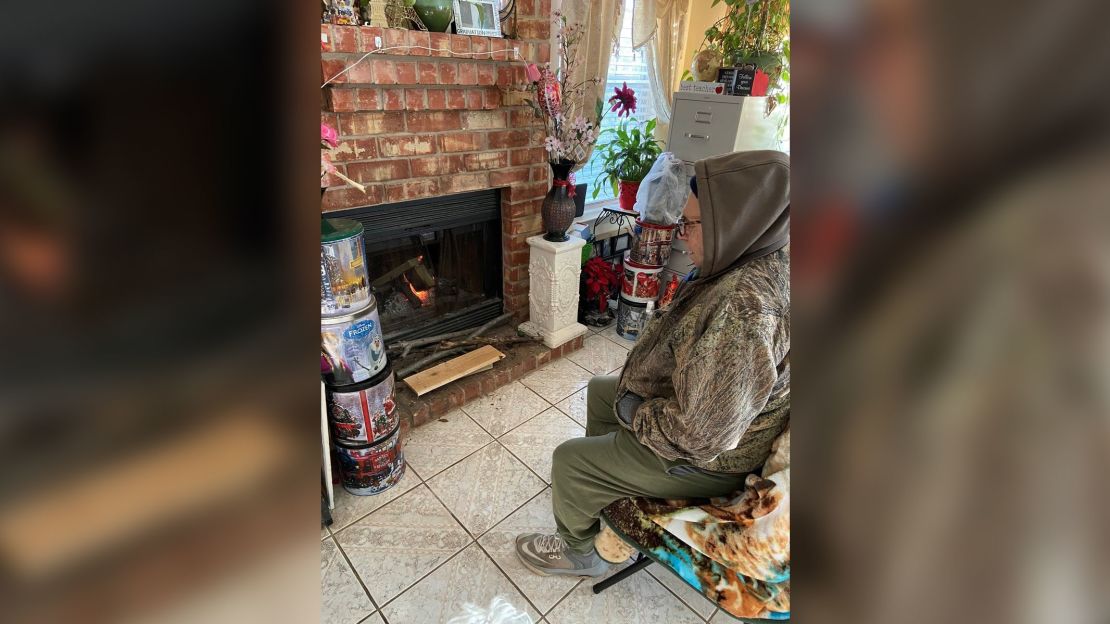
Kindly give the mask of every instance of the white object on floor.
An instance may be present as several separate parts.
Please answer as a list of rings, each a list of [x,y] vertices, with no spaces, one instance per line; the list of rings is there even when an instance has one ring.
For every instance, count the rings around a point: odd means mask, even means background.
[[[327,496],[328,507],[331,511],[335,509],[334,499],[334,491],[332,481],[332,471],[329,447],[330,442],[329,435],[324,385],[321,381],[321,442],[323,479]]]
[[[533,624],[533,620],[529,614],[516,608],[499,595],[493,599],[487,610],[469,603],[463,606],[465,613],[451,618],[446,624]]]
[[[541,338],[546,346],[554,348],[585,334],[589,330],[577,321],[582,248],[585,244],[584,240],[572,237],[567,242],[553,242],[545,240],[541,234],[527,238],[530,248],[529,279],[530,320],[518,326],[521,332]]]

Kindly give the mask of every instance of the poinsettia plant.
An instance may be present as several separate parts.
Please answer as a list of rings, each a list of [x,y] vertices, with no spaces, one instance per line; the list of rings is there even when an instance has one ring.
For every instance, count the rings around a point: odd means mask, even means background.
[[[600,78],[581,78],[577,51],[584,35],[582,23],[569,23],[565,15],[556,10],[553,14],[553,23],[557,44],[557,64],[554,70],[547,66],[528,65],[526,71],[533,97],[527,101],[537,116],[543,119],[546,131],[544,145],[550,163],[583,163],[599,135],[601,120],[604,115],[601,98],[595,95]],[[634,91],[625,85],[608,101],[612,106],[609,112],[617,112],[618,116],[629,114],[636,109]],[[591,106],[596,121],[589,121],[586,106]]]
[[[620,274],[611,264],[600,257],[594,257],[587,261],[583,267],[583,273],[585,277],[587,298],[591,301],[598,300],[598,310],[603,313],[607,310],[609,296],[620,284]]]

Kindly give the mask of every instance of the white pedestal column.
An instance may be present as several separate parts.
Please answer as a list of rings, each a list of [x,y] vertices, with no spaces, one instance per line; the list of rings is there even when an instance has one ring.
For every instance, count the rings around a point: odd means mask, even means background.
[[[520,325],[519,329],[530,335],[541,337],[546,346],[554,348],[585,334],[589,330],[577,321],[582,248],[586,244],[583,239],[572,237],[567,242],[552,242],[545,240],[541,234],[527,239],[530,250],[529,270],[530,278],[529,294],[530,320]]]

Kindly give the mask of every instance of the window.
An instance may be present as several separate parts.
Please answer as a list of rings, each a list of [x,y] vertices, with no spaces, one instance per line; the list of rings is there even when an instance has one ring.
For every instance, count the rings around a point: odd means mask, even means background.
[[[654,105],[650,93],[645,48],[635,52],[632,48],[632,17],[634,0],[624,0],[622,8],[622,26],[619,36],[619,45],[615,46],[610,60],[603,103],[612,95],[614,88],[621,87],[624,82],[636,92],[636,112],[632,114],[632,118],[642,122],[655,117]],[[588,183],[587,202],[598,202],[614,198],[611,187],[603,186],[596,199],[593,198],[596,179],[602,172],[598,150],[595,149],[587,165],[576,173],[576,182],[581,183]],[[610,113],[603,119],[602,128],[616,127],[619,123],[616,114]]]

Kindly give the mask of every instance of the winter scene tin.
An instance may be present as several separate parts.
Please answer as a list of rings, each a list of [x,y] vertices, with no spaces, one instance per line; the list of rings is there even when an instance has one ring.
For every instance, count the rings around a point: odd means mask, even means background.
[[[385,368],[387,361],[376,304],[371,296],[369,307],[358,313],[336,317],[325,317],[321,319],[321,330],[322,350],[330,370],[323,373],[325,381],[332,386],[348,385],[366,381],[378,374]]]
[[[337,442],[336,448],[343,487],[350,493],[363,496],[381,493],[396,484],[404,476],[405,464],[399,426],[385,440],[373,445],[348,446]]]
[[[395,407],[394,394],[395,381],[392,367],[387,365],[378,375],[363,383],[350,386],[328,387],[327,398],[328,416],[335,439],[347,442],[360,443],[370,443],[379,441],[388,436],[397,427],[398,419]]]
[[[622,337],[631,340],[636,340],[639,336],[648,319],[648,309],[649,303],[642,303],[630,301],[623,296],[619,296],[616,324],[616,333]]]
[[[351,313],[366,308],[371,296],[364,256],[363,226],[357,221],[346,219],[323,219],[321,230],[321,316],[333,316]]]

